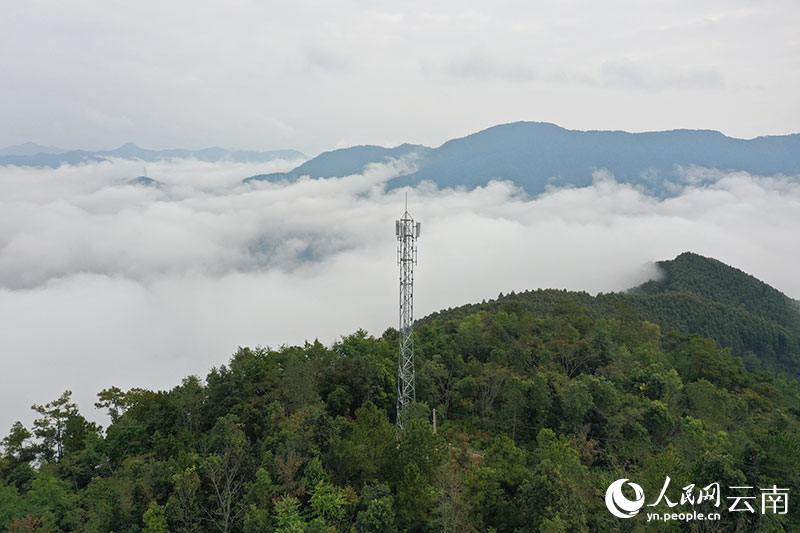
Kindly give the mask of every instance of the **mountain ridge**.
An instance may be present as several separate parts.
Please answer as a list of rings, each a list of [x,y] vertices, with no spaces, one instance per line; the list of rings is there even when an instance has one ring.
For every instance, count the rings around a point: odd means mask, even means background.
[[[31,156],[44,153],[45,154],[57,154],[69,151],[65,149],[52,146],[45,146],[29,141],[21,144],[8,146],[0,149],[0,156],[8,156],[12,155],[19,156]]]
[[[173,159],[195,159],[208,162],[215,162],[223,160],[238,162],[268,162],[277,159],[297,160],[308,158],[302,153],[292,149],[265,151],[243,150],[230,150],[217,147],[210,147],[198,150],[176,149],[153,150],[142,148],[132,142],[128,142],[115,149],[95,151],[79,150],[57,151],[33,153],[24,153],[21,147],[28,145],[39,147],[34,142],[5,149],[21,153],[11,153],[4,155],[0,150],[0,166],[27,166],[56,168],[63,164],[73,165],[103,161],[109,158],[118,158],[151,162]]]
[[[714,339],[743,360],[745,367],[752,371],[768,371],[782,373],[795,379],[800,378],[800,308],[796,301],[751,275],[720,261],[690,252],[685,252],[670,260],[656,262],[658,268],[666,270],[666,279],[648,281],[625,292],[606,293],[593,296],[588,293],[553,289],[540,289],[513,293],[479,304],[468,304],[436,312],[420,319],[419,324],[438,323],[515,303],[539,313],[546,313],[562,307],[580,306],[592,317],[635,315],[659,326],[665,336],[673,332],[685,335],[698,335]]]
[[[422,155],[426,154],[432,149],[422,145],[414,145],[405,143],[392,148],[387,148],[375,145],[362,145],[329,151],[323,153],[288,172],[257,175],[244,179],[245,184],[259,181],[294,180],[302,176],[308,176],[312,178],[320,178],[337,177],[361,173],[370,163],[387,163],[390,159],[407,157],[413,154]]]
[[[672,260],[657,261],[656,265],[665,277],[660,280],[651,280],[629,290],[633,294],[648,294],[688,292],[735,307],[740,307],[754,313],[763,315],[800,335],[800,315],[798,311],[797,302],[773,287],[739,269],[712,258],[705,257],[692,252],[684,252]],[[720,286],[719,282],[727,278],[735,289]]]
[[[639,133],[597,130],[570,130],[551,123],[521,121],[498,125],[461,137],[448,140],[437,148],[419,147],[415,170],[388,181],[389,188],[415,185],[422,181],[431,180],[441,188],[464,186],[471,188],[484,185],[493,179],[511,180],[530,194],[540,194],[552,185],[586,186],[592,184],[594,172],[603,169],[610,171],[619,181],[639,185],[660,196],[668,196],[684,178],[685,169],[694,166],[729,171],[743,171],[761,175],[800,175],[800,134],[758,137],[748,140],[729,137],[718,131],[682,129]],[[338,158],[350,157],[347,173],[361,172],[368,164],[386,162],[386,156],[370,157],[359,146],[323,153],[290,172],[250,177],[244,181],[296,179],[301,175],[316,177],[338,177],[343,175],[335,165],[325,169],[324,161],[335,152]],[[315,167],[315,172],[303,173],[310,167]]]

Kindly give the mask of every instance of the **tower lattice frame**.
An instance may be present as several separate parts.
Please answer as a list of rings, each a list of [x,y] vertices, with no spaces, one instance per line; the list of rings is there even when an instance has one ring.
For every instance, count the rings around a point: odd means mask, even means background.
[[[406,209],[401,219],[396,220],[396,235],[398,243],[397,254],[397,261],[400,268],[399,345],[397,389],[397,427],[402,430],[406,424],[408,405],[415,400],[415,382],[413,320],[414,267],[417,263],[417,240],[419,236],[421,224],[415,221],[408,211],[406,202]]]

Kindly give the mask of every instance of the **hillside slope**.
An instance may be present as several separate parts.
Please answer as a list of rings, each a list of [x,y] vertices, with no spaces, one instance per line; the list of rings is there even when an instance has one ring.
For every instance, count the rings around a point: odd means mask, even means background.
[[[441,187],[477,187],[495,179],[511,180],[530,194],[540,194],[549,185],[585,186],[591,184],[594,172],[601,169],[609,170],[619,181],[639,185],[660,196],[672,195],[681,181],[686,168],[694,166],[730,171],[743,171],[767,176],[779,174],[793,176],[800,174],[800,134],[743,140],[728,137],[716,131],[698,130],[680,130],[640,133],[617,131],[581,131],[565,129],[553,124],[537,122],[516,122],[492,127],[465,137],[451,140],[434,149],[416,145],[404,145],[391,149],[374,146],[359,146],[324,153],[291,172],[251,177],[246,181],[293,179],[303,175],[314,177],[335,177],[361,172],[370,163],[385,162],[388,157],[400,157],[415,152],[416,171],[390,180],[389,187],[412,185],[429,179]]]
[[[422,319],[421,324],[496,308],[508,302],[516,302],[537,313],[550,313],[561,306],[580,305],[593,317],[616,316],[629,312],[641,319],[658,324],[664,334],[674,331],[686,335],[696,334],[716,340],[723,346],[731,348],[736,356],[742,358],[747,368],[754,371],[763,370],[783,373],[794,378],[800,378],[800,308],[796,302],[775,289],[740,270],[713,259],[685,252],[673,260],[656,263],[665,274],[661,280],[648,282],[625,293],[598,294],[595,298],[585,293],[551,290],[528,291],[507,296],[485,304],[473,304],[437,313]]]
[[[687,251],[670,261],[660,261],[655,264],[664,275],[663,279],[650,281],[630,290],[630,294],[657,294],[685,292],[732,307],[741,309],[779,324],[800,335],[800,309],[798,303],[771,286],[744,272],[714,259],[707,258]]]
[[[261,181],[294,180],[302,176],[308,176],[312,178],[318,178],[341,177],[361,173],[371,163],[385,163],[393,158],[397,159],[414,155],[424,157],[431,149],[424,146],[418,145],[403,144],[394,148],[387,148],[371,145],[358,146],[325,152],[288,172],[257,175],[244,179],[245,183]]]
[[[660,195],[668,194],[671,188],[664,183],[677,183],[681,178],[680,167],[698,166],[723,170],[740,170],[762,175],[784,174],[793,175],[800,173],[800,135],[758,138],[753,140],[733,139],[716,131],[698,130],[680,130],[640,133],[617,131],[584,131],[568,130],[552,124],[532,122],[519,122],[493,127],[460,139],[451,140],[432,152],[415,173],[397,179],[393,185],[399,186],[433,179],[440,187],[463,185],[472,187],[484,184],[493,178],[512,180],[531,194],[542,193],[548,184],[582,186],[590,184],[594,170],[608,169],[619,181],[641,185]]]
[[[104,430],[84,418],[68,392],[47,404],[34,406],[38,419],[30,430],[18,422],[3,440],[0,456],[0,529],[11,531],[225,531],[236,533],[274,531],[333,532],[544,531],[585,533],[664,530],[647,524],[647,512],[622,521],[608,512],[603,495],[613,481],[626,477],[639,485],[655,513],[721,513],[714,531],[800,531],[800,508],[791,502],[800,489],[800,399],[797,382],[769,372],[752,373],[713,339],[667,331],[639,318],[646,311],[665,318],[669,313],[643,299],[660,299],[677,322],[692,325],[709,305],[761,319],[759,302],[749,302],[750,311],[680,290],[640,294],[591,295],[564,291],[534,291],[436,313],[420,321],[416,333],[416,398],[403,431],[394,426],[398,332],[390,327],[377,339],[360,330],[327,347],[318,342],[278,348],[238,348],[227,364],[211,370],[203,380],[191,375],[169,391],[109,387],[98,394],[97,408],[107,411],[111,424]],[[733,487],[774,488],[789,489],[788,514],[731,512]],[[688,257],[675,262],[690,288],[703,273],[705,258]],[[699,500],[700,488],[717,482],[721,504]],[[742,275],[727,267],[718,270],[724,282]],[[677,503],[689,489],[695,503]],[[729,293],[711,291],[716,299],[730,301]],[[430,422],[435,408],[438,428]],[[658,497],[663,489],[671,504]]]

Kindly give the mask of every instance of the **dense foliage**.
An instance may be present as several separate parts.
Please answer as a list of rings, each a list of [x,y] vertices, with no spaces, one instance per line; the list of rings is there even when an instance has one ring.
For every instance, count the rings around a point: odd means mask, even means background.
[[[660,261],[656,264],[663,274],[663,278],[648,282],[630,291],[636,294],[649,294],[685,292],[732,307],[741,308],[783,326],[795,334],[800,333],[800,302],[791,300],[779,291],[754,277],[719,261],[687,252],[670,261]]]
[[[327,348],[316,341],[300,347],[238,349],[228,364],[211,370],[204,380],[192,376],[170,391],[104,389],[96,405],[107,413],[111,423],[104,430],[82,416],[67,392],[55,401],[34,408],[39,416],[31,429],[17,423],[4,439],[0,465],[0,527],[10,531],[219,531],[223,532],[290,531],[691,531],[692,523],[646,523],[643,514],[629,520],[616,519],[605,509],[604,492],[612,481],[625,477],[640,483],[651,502],[670,476],[669,498],[675,502],[686,484],[790,488],[788,515],[724,512],[719,523],[699,523],[705,531],[798,531],[800,519],[792,498],[800,489],[800,398],[797,381],[780,374],[746,371],[741,359],[712,339],[662,329],[643,319],[627,301],[559,291],[539,291],[439,313],[424,320],[416,330],[417,398],[408,427],[398,436],[394,424],[397,331],[390,329],[377,339],[360,330]],[[432,408],[437,409],[438,432],[431,425]],[[663,502],[652,510],[669,511]]]
[[[536,313],[542,313],[566,302],[576,302],[594,320],[619,313],[633,313],[642,319],[655,323],[665,332],[677,331],[686,334],[695,334],[717,340],[723,347],[731,348],[734,355],[741,358],[749,371],[768,371],[782,374],[790,379],[800,376],[800,304],[755,278],[718,261],[691,253],[683,253],[674,260],[657,262],[664,278],[641,285],[625,293],[600,294],[595,298],[586,293],[576,293],[559,290],[539,290],[499,296],[494,302],[464,306],[433,314],[422,321],[427,323],[440,317],[462,317],[480,310],[498,310],[513,301]]]

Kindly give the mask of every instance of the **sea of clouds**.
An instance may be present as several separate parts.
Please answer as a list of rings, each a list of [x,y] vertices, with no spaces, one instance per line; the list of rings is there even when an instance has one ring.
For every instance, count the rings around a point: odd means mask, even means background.
[[[795,178],[757,176],[697,168],[684,169],[684,182],[671,198],[659,199],[597,171],[591,187],[553,189],[533,199],[511,183],[496,181],[474,190],[440,189],[428,182],[413,189],[387,189],[387,181],[408,169],[411,161],[369,166],[362,175],[282,183],[241,183],[242,177],[293,168],[297,161],[277,161],[268,165],[177,161],[148,164],[147,174],[163,185],[148,187],[128,183],[144,171],[138,162],[115,160],[94,164],[46,169],[0,167],[0,416],[0,435],[16,420],[31,421],[30,404],[50,401],[69,388],[86,416],[103,421],[93,406],[96,393],[108,386],[170,388],[190,373],[204,376],[210,367],[223,364],[238,346],[297,344],[317,338],[327,344],[362,327],[376,336],[398,321],[395,221],[402,214],[407,193],[410,213],[422,222],[414,306],[418,317],[440,309],[496,297],[498,293],[550,287],[597,292],[621,291],[656,275],[652,261],[672,258],[685,250],[711,256],[749,272],[795,298],[800,296],[797,262],[800,257],[800,182]]]

